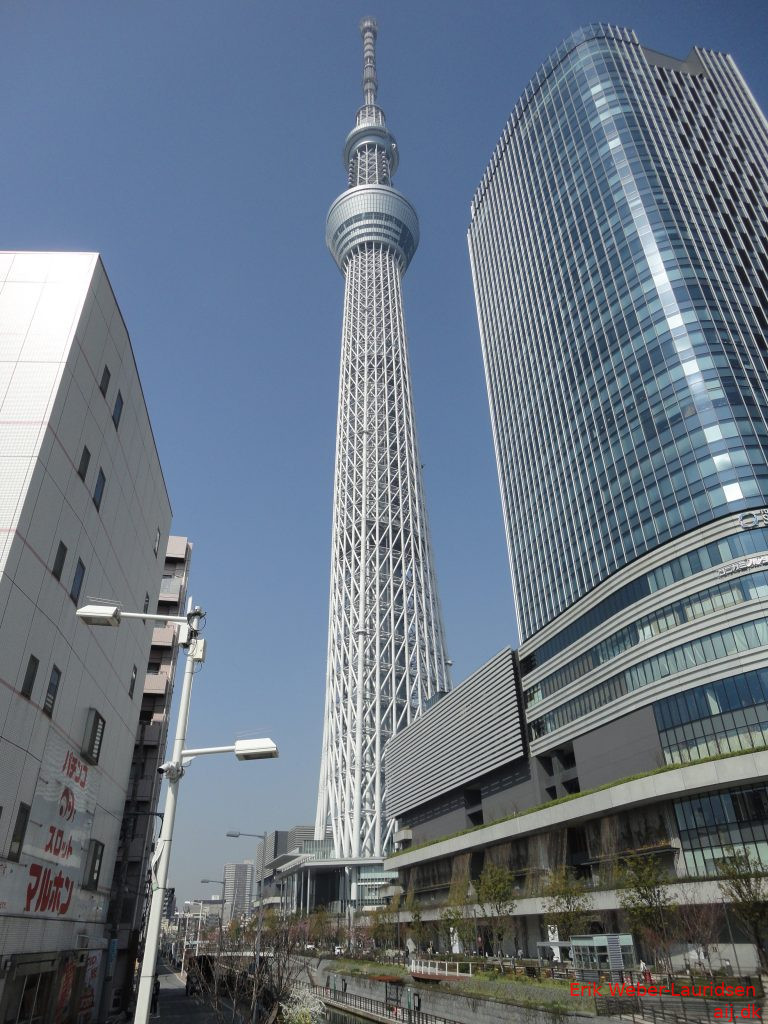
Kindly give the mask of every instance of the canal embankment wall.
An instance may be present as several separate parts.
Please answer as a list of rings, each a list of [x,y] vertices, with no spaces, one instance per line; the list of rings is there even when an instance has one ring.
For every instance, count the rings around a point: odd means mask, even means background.
[[[554,1006],[549,1010],[513,1004],[455,992],[442,990],[434,983],[407,982],[403,987],[402,1006],[408,1006],[408,988],[412,994],[417,992],[421,998],[421,1012],[464,1024],[584,1024],[595,1019],[584,1013],[567,1013]],[[314,984],[323,987],[333,988],[334,978],[337,990],[341,991],[341,980],[345,980],[347,993],[385,1002],[386,995],[386,982],[357,974],[342,974],[336,969],[335,962],[319,960],[315,965],[308,965],[308,971]],[[610,1024],[611,1018],[601,1018],[602,1024]]]

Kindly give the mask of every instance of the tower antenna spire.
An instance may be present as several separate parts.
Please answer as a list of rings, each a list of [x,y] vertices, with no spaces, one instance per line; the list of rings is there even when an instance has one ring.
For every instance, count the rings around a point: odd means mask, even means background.
[[[360,24],[360,30],[363,41],[363,93],[365,105],[375,105],[378,85],[376,71],[375,47],[378,28],[376,20],[372,17],[364,17]]]

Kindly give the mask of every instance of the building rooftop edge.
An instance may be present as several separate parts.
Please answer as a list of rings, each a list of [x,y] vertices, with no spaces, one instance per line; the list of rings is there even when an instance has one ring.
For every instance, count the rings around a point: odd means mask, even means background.
[[[470,231],[475,212],[475,206],[482,200],[485,189],[498,164],[500,150],[505,144],[505,138],[525,111],[545,80],[549,78],[554,69],[578,46],[597,38],[611,38],[640,47],[648,57],[653,56],[663,61],[671,61],[683,66],[697,52],[697,46],[693,46],[685,58],[676,58],[644,46],[640,43],[634,30],[606,22],[597,22],[577,28],[567,35],[557,47],[550,52],[537,69],[528,82],[506,121],[502,132],[495,146],[493,155],[486,166],[480,182],[476,188],[471,201]]]
[[[718,787],[761,780],[768,776],[768,750],[751,751],[674,766],[636,778],[616,782],[592,791],[533,810],[517,814],[512,817],[433,842],[413,850],[407,850],[385,859],[385,869],[394,870],[437,859],[478,847],[482,848],[533,833],[548,830],[564,824],[675,797],[684,798]]]

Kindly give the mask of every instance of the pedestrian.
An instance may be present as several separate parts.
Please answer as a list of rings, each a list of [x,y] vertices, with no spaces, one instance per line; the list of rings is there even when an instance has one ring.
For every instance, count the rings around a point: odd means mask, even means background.
[[[159,977],[155,975],[153,986],[150,1011],[152,1015],[157,1014],[160,989]]]

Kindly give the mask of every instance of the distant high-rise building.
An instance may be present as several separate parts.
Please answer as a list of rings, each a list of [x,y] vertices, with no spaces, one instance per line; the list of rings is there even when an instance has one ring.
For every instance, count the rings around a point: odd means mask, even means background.
[[[101,598],[140,612],[159,589],[171,510],[130,341],[101,258],[95,253],[1,253],[0,258],[0,680],[0,965],[0,1021],[95,1020],[101,980],[111,967],[107,909],[136,732],[152,631],[151,623],[124,622],[119,630],[92,627],[76,617],[77,607]]]
[[[400,281],[418,245],[418,220],[412,204],[391,186],[399,153],[376,99],[375,22],[368,17],[361,22],[364,54],[363,104],[344,146],[348,188],[333,204],[327,218],[326,242],[345,279],[345,289],[335,475],[327,679],[321,772],[315,836],[324,840],[327,821],[333,830],[336,857],[350,859],[381,858],[391,839],[393,822],[387,818],[383,754],[386,741],[421,713],[427,702],[450,686],[426,517],[420,459],[417,449]]]
[[[252,861],[226,864],[224,868],[224,891],[225,913],[230,920],[236,920],[250,915],[253,891],[254,865]]]

